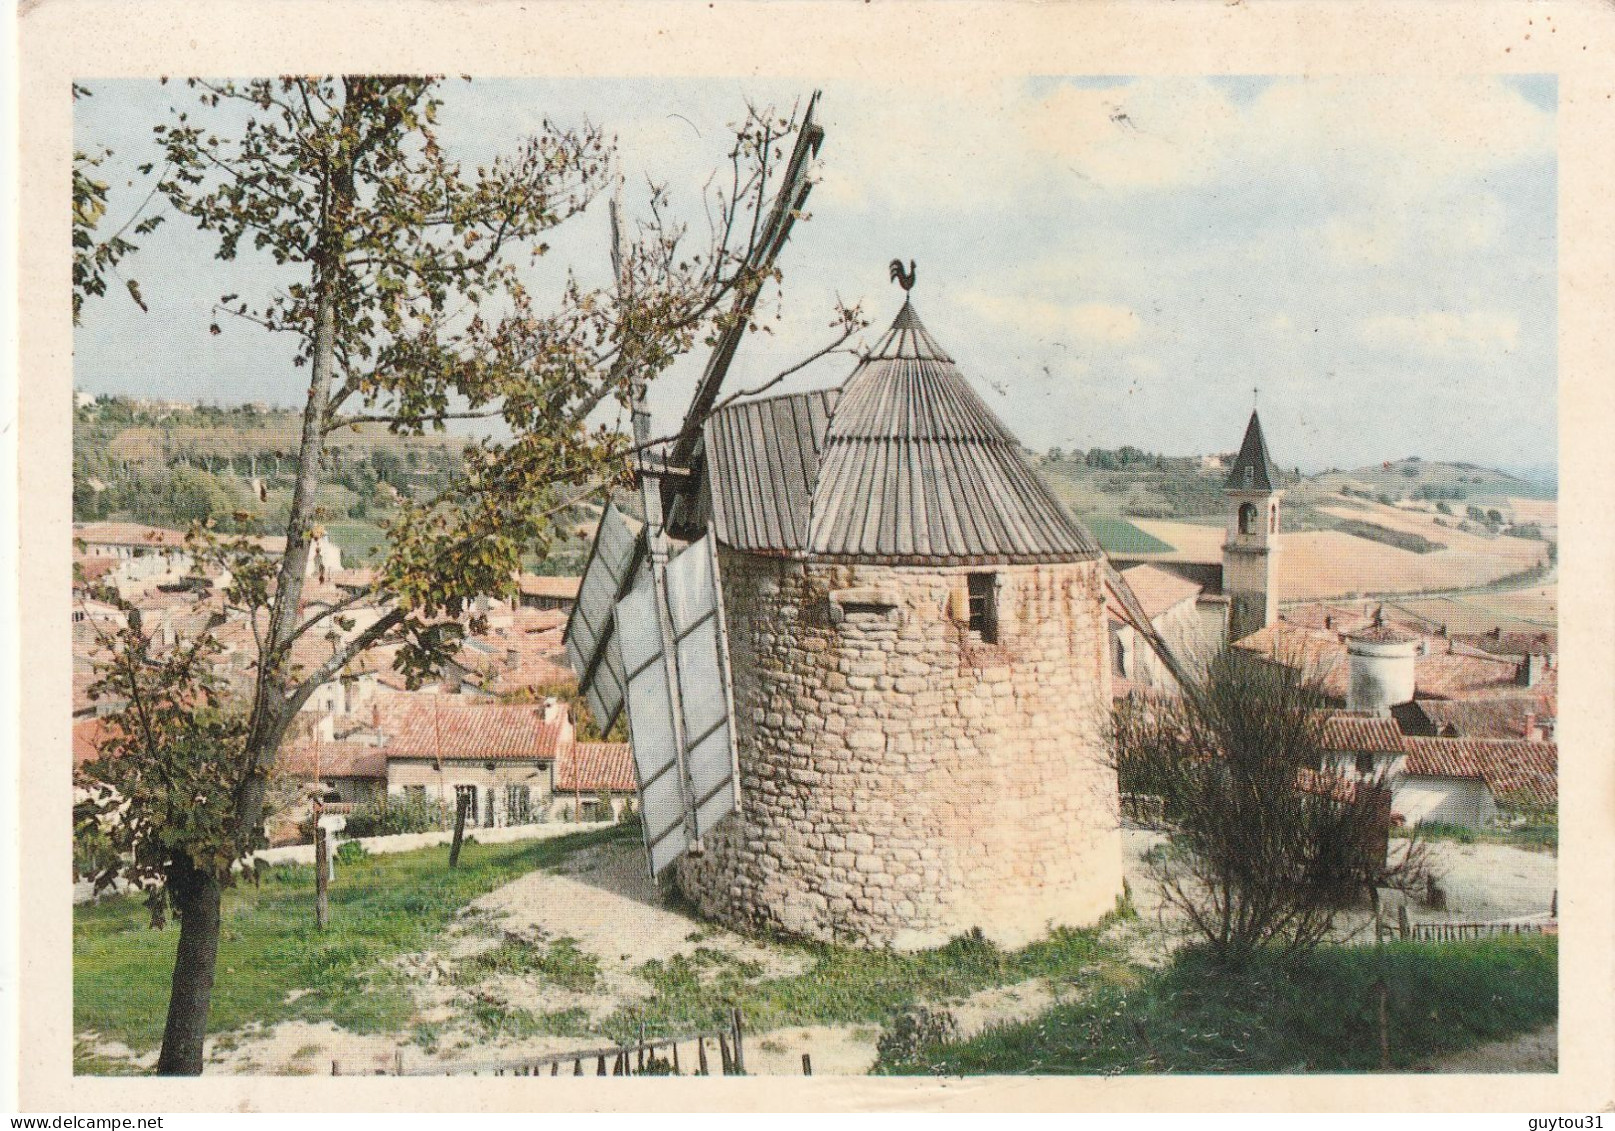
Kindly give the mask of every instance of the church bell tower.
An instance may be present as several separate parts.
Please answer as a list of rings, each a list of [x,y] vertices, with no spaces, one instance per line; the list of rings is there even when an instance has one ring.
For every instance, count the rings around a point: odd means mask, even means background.
[[[1277,620],[1276,561],[1279,549],[1279,501],[1282,494],[1280,472],[1269,456],[1257,413],[1253,410],[1239,451],[1223,488],[1229,500],[1228,526],[1223,551],[1223,591],[1230,599],[1229,642],[1238,641]]]

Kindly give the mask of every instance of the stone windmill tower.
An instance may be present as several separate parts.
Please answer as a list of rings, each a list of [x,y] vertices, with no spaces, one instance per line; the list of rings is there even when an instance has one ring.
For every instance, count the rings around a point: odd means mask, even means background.
[[[1111,696],[1103,597],[1107,568],[1096,541],[1039,480],[1020,448],[905,301],[890,329],[839,389],[774,397],[725,407],[705,427],[706,476],[731,658],[740,808],[676,866],[681,890],[709,917],[812,937],[908,947],[933,945],[976,927],[1003,944],[1023,943],[1055,924],[1089,924],[1110,908],[1122,887],[1115,777],[1107,762],[1104,736]]]
[[[567,652],[602,727],[628,713],[650,872],[670,873],[703,914],[738,925],[773,927],[806,937],[905,947],[931,946],[974,928],[1009,946],[1042,935],[1051,924],[1089,924],[1112,907],[1123,886],[1116,781],[1105,743],[1111,683],[1104,596],[1107,587],[1169,665],[1176,664],[1124,582],[1024,459],[1020,447],[905,301],[890,329],[840,388],[713,406],[750,310],[743,307],[720,338],[674,443],[641,461],[641,529],[607,504],[567,632]],[[766,275],[811,187],[805,166],[822,138],[811,105],[764,237],[757,275]],[[635,409],[636,440],[651,436],[642,399]],[[907,292],[915,281],[913,264],[892,272]]]

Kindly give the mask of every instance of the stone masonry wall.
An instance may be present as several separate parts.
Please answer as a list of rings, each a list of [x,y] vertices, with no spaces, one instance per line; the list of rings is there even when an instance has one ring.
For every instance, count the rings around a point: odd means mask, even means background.
[[[906,948],[932,946],[977,927],[999,944],[1017,946],[1043,935],[1051,924],[1087,925],[1111,908],[1122,887],[1115,775],[1107,763],[1104,735],[1111,700],[1099,562],[997,567],[999,640],[989,645],[955,619],[965,614],[954,595],[976,569],[828,565],[720,551],[732,661],[743,810],[707,838],[704,852],[678,864],[679,887],[706,915],[742,926],[768,927],[807,937]]]

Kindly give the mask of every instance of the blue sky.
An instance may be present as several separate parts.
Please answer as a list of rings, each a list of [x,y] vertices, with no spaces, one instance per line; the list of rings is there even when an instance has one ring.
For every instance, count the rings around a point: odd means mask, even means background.
[[[1226,77],[1203,79],[1050,76],[958,87],[828,84],[819,111],[827,131],[808,223],[798,226],[784,255],[777,332],[744,345],[729,388],[753,386],[826,341],[835,297],[862,302],[878,336],[902,300],[885,275],[890,258],[918,261],[917,310],[995,410],[1032,448],[1136,445],[1177,455],[1236,447],[1255,389],[1276,459],[1311,471],[1415,454],[1515,468],[1553,468],[1556,447],[1556,83],[1551,76],[1445,79]],[[287,346],[240,322],[211,337],[209,305],[222,293],[265,291],[283,280],[267,262],[215,263],[210,241],[172,221],[127,262],[152,307],[143,315],[118,293],[89,306],[75,342],[75,383],[85,390],[293,404],[302,389]],[[724,160],[724,128],[749,100],[785,106],[808,93],[805,83],[595,79],[450,82],[444,86],[443,140],[468,160],[485,159],[543,122],[595,120],[617,135],[630,185],[654,174],[697,223],[701,184]],[[150,127],[190,98],[182,85],[86,79],[95,96],[76,104],[78,145],[109,148],[115,225],[151,187],[133,168],[150,156]],[[551,285],[565,264],[597,278],[607,267],[603,207],[562,231],[537,285]],[[652,394],[660,425],[675,420],[703,357],[682,363]],[[782,391],[839,383],[854,363],[837,355],[791,378]]]

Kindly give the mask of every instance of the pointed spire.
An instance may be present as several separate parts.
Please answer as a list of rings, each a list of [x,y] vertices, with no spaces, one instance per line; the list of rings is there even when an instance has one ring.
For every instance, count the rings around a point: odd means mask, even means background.
[[[954,360],[938,345],[925,328],[906,295],[904,302],[889,330],[875,345],[868,355],[868,360],[901,359],[923,360],[950,363]]]
[[[1281,480],[1281,473],[1269,455],[1257,412],[1253,409],[1241,447],[1225,483],[1226,490],[1274,491]]]

